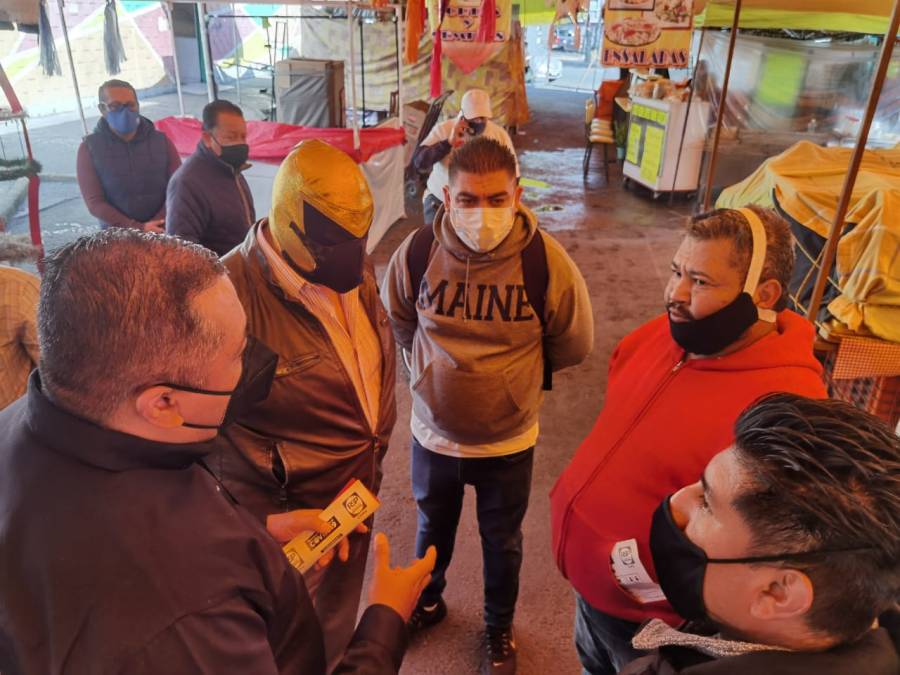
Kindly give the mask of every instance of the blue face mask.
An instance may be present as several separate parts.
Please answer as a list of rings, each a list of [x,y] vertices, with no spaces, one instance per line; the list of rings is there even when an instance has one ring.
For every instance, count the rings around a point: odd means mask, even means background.
[[[107,112],[105,117],[110,127],[117,133],[121,135],[127,135],[133,133],[138,127],[140,119],[140,114],[127,108],[123,108],[115,111],[111,110]]]

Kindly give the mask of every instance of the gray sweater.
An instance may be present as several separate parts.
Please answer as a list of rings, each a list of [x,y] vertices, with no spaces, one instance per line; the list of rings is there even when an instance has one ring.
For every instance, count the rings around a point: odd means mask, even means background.
[[[412,235],[401,244],[389,262],[381,293],[399,345],[412,351],[411,385],[415,415],[432,430],[457,443],[475,445],[508,440],[526,431],[536,422],[542,400],[543,351],[541,323],[528,302],[523,279],[521,252],[538,230],[534,214],[521,206],[513,230],[496,250],[483,254],[474,253],[461,244],[442,208],[435,221],[435,242],[416,302],[406,258]],[[555,370],[581,363],[593,347],[593,319],[589,295],[582,274],[560,244],[544,231],[549,279],[545,304],[546,338],[544,345]]]

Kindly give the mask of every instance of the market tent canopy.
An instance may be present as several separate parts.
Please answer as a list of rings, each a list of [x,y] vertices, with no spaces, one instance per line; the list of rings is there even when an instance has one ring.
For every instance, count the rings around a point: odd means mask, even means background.
[[[851,3],[847,0],[817,0],[813,3],[808,0],[743,0],[739,27],[750,29],[783,29],[884,34],[888,29],[890,16],[893,6],[892,0],[855,0]],[[708,3],[703,13],[696,17],[696,26],[701,27],[731,27],[735,5],[734,0],[714,0]]]

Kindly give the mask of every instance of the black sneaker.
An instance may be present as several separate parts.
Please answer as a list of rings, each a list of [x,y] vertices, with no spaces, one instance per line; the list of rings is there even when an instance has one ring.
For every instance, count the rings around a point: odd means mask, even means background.
[[[447,615],[447,606],[441,597],[435,604],[427,606],[420,602],[413,612],[407,624],[408,633],[411,636],[424,629],[435,625],[442,621]]]
[[[513,675],[516,671],[516,645],[514,632],[512,627],[500,628],[487,626],[485,633],[485,659],[482,666],[482,675]]]

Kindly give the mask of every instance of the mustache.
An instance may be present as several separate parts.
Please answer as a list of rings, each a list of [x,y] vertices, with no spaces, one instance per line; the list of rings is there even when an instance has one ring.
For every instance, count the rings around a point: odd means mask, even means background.
[[[688,320],[694,320],[694,317],[688,308],[681,303],[669,301],[665,305],[666,311],[671,315]]]

